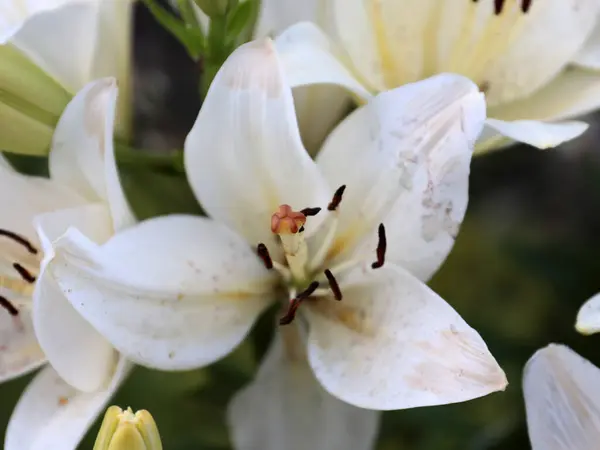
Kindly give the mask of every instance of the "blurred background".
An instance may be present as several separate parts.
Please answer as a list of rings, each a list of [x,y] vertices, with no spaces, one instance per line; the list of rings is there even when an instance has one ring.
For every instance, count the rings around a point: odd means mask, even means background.
[[[578,307],[600,287],[600,114],[587,117],[591,129],[582,137],[556,150],[541,151],[520,145],[476,159],[472,165],[470,208],[452,253],[430,285],[479,331],[506,372],[510,383],[507,391],[462,404],[384,413],[378,449],[437,450],[529,449],[521,389],[521,374],[524,363],[537,349],[551,342],[562,342],[600,366],[600,337],[582,337],[575,332],[574,323]],[[138,368],[111,403],[151,411],[159,426],[166,450],[230,449],[224,418],[226,404],[234,392],[249,381],[268,343],[272,317],[263,317],[252,332],[252,339],[229,357],[205,370],[182,373],[162,373]],[[196,93],[201,69],[189,59],[185,52],[141,5],[137,5],[135,31],[135,124],[137,147],[158,151],[181,147],[202,102],[189,93]],[[167,171],[151,176],[129,166],[123,168],[122,177],[137,213],[143,217],[172,212],[199,212],[198,206],[181,177]],[[31,377],[27,376],[0,386],[0,424],[6,424],[20,393]],[[99,424],[95,425],[80,449],[91,449]],[[30,168],[34,162],[23,160],[24,167]]]

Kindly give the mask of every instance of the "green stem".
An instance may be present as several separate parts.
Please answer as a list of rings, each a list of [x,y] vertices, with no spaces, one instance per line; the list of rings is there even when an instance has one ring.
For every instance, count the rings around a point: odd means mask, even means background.
[[[115,155],[118,162],[124,165],[131,165],[144,166],[153,168],[170,170],[179,173],[184,173],[183,150],[173,150],[168,152],[152,153],[146,151],[134,149],[119,143],[115,143]]]

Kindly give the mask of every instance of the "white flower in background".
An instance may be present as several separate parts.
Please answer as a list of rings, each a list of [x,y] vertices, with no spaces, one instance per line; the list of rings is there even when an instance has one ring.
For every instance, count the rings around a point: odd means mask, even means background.
[[[525,366],[523,385],[529,434],[532,450],[590,450],[598,448],[600,437],[600,369],[564,345],[551,344],[535,353]]]
[[[231,416],[238,448],[253,448],[252,439],[264,439],[265,448],[282,448],[279,434],[294,429],[294,446],[313,448],[364,448],[376,433],[376,411],[467,401],[505,388],[507,379],[477,332],[423,282],[435,272],[452,247],[468,202],[468,178],[472,147],[485,119],[485,101],[474,84],[462,76],[442,75],[380,94],[345,120],[332,134],[314,162],[301,144],[291,91],[271,40],[248,43],[237,49],[218,72],[185,145],[186,171],[193,190],[211,218],[177,215],[152,219],[121,232],[100,246],[74,227],[54,242],[54,255],[47,267],[75,309],[124,355],[145,366],[167,370],[184,370],[207,365],[227,355],[244,339],[258,316],[275,301],[280,307],[285,334],[277,339],[249,392],[234,402]],[[263,412],[272,421],[265,430],[251,427]],[[337,433],[355,424],[364,437],[351,442],[352,433]],[[309,361],[290,369],[289,358],[302,358],[305,352]],[[54,310],[57,323],[69,328],[69,321]],[[252,404],[253,414],[239,413]]]
[[[583,334],[593,334],[600,331],[600,293],[587,300],[580,309],[577,316],[576,325],[576,329]]]
[[[27,372],[41,365],[48,359],[52,366],[47,366],[35,377],[20,399],[8,425],[4,450],[41,450],[51,448],[74,449],[125,376],[130,364],[81,318],[64,297],[49,272],[45,270],[46,260],[52,257],[50,240],[62,234],[69,226],[76,226],[101,244],[116,231],[135,222],[121,189],[114,158],[112,140],[117,91],[114,79],[103,79],[86,85],[69,104],[58,122],[49,159],[50,179],[17,174],[3,159],[0,168],[0,188],[3,213],[0,222],[0,379],[4,381]],[[44,228],[41,239],[37,239],[32,223]]]
[[[551,147],[578,136],[588,127],[584,122],[566,120],[600,108],[600,26],[596,27],[600,3],[596,0],[324,0],[264,0],[259,33],[276,33],[299,21],[311,21],[319,25],[325,34],[312,24],[302,23],[288,29],[276,40],[293,87],[326,84],[296,93],[303,138],[311,145],[322,140],[325,132],[347,108],[347,95],[337,85],[349,90],[360,103],[374,94],[443,72],[457,73],[471,78],[485,94],[488,108],[486,126],[477,146],[478,152],[516,140],[542,148]]]
[[[69,100],[90,81],[103,77],[112,76],[118,79],[120,90],[117,130],[122,135],[128,134],[130,105],[129,91],[131,31],[131,0],[2,0],[0,7],[0,120],[0,150],[34,154],[44,154],[48,152],[56,123]]]

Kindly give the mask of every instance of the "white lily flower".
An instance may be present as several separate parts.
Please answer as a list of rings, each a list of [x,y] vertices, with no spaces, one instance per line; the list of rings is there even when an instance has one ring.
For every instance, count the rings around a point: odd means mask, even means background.
[[[0,89],[3,94],[0,104],[0,149],[22,153],[47,154],[57,121],[70,99],[90,81],[111,75],[118,79],[120,89],[117,131],[126,136],[129,126],[129,89],[131,14],[131,0],[108,1],[102,0],[3,0],[0,7]]]
[[[86,85],[69,104],[57,125],[49,158],[50,179],[22,175],[15,172],[4,159],[0,167],[0,183],[5,212],[0,220],[0,296],[0,382],[18,376],[40,366],[48,359],[52,363],[37,375],[23,394],[9,422],[4,446],[6,450],[62,448],[75,449],[78,443],[127,374],[130,364],[79,316],[59,290],[50,273],[45,270],[46,261],[53,256],[50,241],[71,226],[76,226],[101,243],[117,230],[135,222],[119,183],[112,142],[117,90],[114,79],[103,79]],[[39,241],[33,226],[34,221],[41,231]]]
[[[580,333],[588,335],[596,333],[600,331],[600,293],[593,296],[583,304],[578,313],[576,321],[576,328]]]
[[[583,122],[568,120],[600,108],[600,25],[597,20],[600,3],[596,0],[377,0],[325,0],[321,1],[265,0],[258,33],[276,33],[299,21],[313,21],[326,32],[309,23],[297,24],[283,32],[276,42],[285,62],[292,86],[337,85],[347,89],[360,102],[377,93],[443,72],[457,73],[471,78],[486,95],[488,114],[485,130],[478,143],[477,151],[482,151],[514,141],[521,141],[540,148],[548,148],[579,136],[588,126]],[[324,134],[346,109],[348,97],[342,89],[333,89],[329,86],[319,86],[296,92],[304,140],[311,145],[322,141]]]
[[[352,405],[379,411],[465,401],[505,388],[507,379],[477,332],[423,282],[435,272],[452,247],[467,205],[469,168],[473,145],[485,119],[485,101],[472,81],[457,75],[441,75],[378,95],[344,121],[331,136],[314,162],[301,144],[291,91],[272,42],[267,39],[239,46],[218,72],[185,144],[186,171],[193,190],[210,218],[177,215],[151,219],[114,235],[105,245],[98,245],[74,228],[54,242],[54,256],[47,267],[74,308],[123,354],[141,365],[167,370],[183,370],[207,365],[227,355],[245,338],[257,317],[274,301],[283,306],[281,324],[291,323],[307,333],[305,345],[308,363],[322,388],[304,384],[301,389],[312,389],[307,405],[334,415],[339,411],[353,424],[365,411],[353,412],[320,389]],[[272,376],[280,351],[277,342],[256,382],[264,386],[264,376]],[[287,408],[279,415],[269,412],[276,422],[269,429],[289,428],[292,413]],[[301,400],[303,395],[292,394],[281,402]],[[281,377],[294,377],[284,368]]]
[[[523,385],[530,441],[533,450],[591,450],[597,448],[600,436],[600,369],[564,345],[551,344],[535,353],[525,366]]]

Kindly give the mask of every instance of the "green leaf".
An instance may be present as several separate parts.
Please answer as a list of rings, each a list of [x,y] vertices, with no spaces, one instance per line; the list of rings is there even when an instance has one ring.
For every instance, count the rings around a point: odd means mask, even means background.
[[[156,0],[143,0],[143,2],[158,22],[176,38],[186,49],[189,55],[193,59],[198,59],[202,53],[204,46],[204,36],[199,25],[184,22],[161,6]]]
[[[230,14],[228,14],[226,29],[226,33],[227,37],[235,41],[240,34],[245,30],[247,26],[251,24],[254,14],[255,6],[255,2],[251,1],[245,1],[238,4]]]

